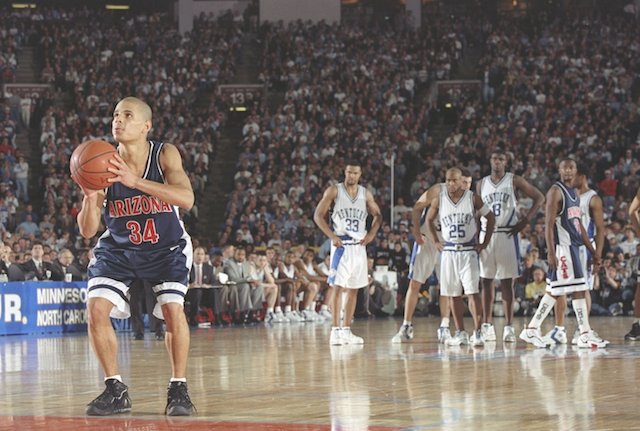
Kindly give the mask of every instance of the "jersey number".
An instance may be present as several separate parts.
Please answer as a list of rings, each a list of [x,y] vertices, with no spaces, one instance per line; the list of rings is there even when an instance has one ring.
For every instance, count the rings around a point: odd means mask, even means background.
[[[464,230],[465,225],[463,224],[454,224],[449,226],[449,237],[452,239],[457,239],[464,238],[466,235],[465,228]]]
[[[357,219],[345,219],[346,226],[345,229],[348,232],[358,232],[359,230],[359,220]]]
[[[492,206],[492,211],[496,217],[501,215],[501,204],[499,203],[494,203]]]
[[[132,244],[138,245],[144,242],[149,242],[154,244],[159,241],[159,236],[157,233],[154,219],[147,219],[144,225],[144,229],[141,229],[140,223],[136,221],[128,221],[126,224],[126,228],[130,230],[129,239]]]

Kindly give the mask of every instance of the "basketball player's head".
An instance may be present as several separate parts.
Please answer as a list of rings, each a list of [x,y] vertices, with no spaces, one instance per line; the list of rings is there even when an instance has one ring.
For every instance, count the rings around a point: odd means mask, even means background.
[[[472,185],[472,176],[469,170],[463,168],[462,170],[461,168],[461,185],[464,190],[470,190]]]
[[[148,104],[135,97],[126,97],[118,102],[114,110],[112,124],[112,133],[115,139],[119,142],[128,142],[142,139],[146,140],[147,135],[151,128],[152,122],[152,111]]]
[[[582,162],[577,163],[576,170],[576,176],[574,180],[574,186],[579,190],[586,190],[588,187],[588,168],[586,164]]]
[[[345,185],[349,186],[353,186],[358,184],[362,173],[361,166],[360,162],[353,160],[347,160],[345,168]]]
[[[559,165],[559,172],[561,181],[568,186],[573,187],[573,184],[576,177],[577,168],[575,160],[568,158],[564,158]]]
[[[508,157],[503,147],[499,146],[494,149],[491,155],[490,161],[491,169],[492,174],[500,176],[504,175],[507,167],[508,161]]]
[[[460,169],[455,167],[447,169],[445,179],[448,192],[451,194],[455,193],[462,188],[462,179],[461,181],[462,174]]]

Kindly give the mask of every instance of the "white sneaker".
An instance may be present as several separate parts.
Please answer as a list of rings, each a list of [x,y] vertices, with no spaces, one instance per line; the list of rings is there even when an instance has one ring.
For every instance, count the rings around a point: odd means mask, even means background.
[[[484,342],[482,334],[482,330],[476,330],[472,335],[470,339],[470,344],[474,347],[480,347],[484,346]],[[495,331],[494,333],[494,338],[495,336]]]
[[[515,343],[516,342],[516,338],[514,328],[510,325],[506,325],[503,329],[503,342],[511,343]]]
[[[343,332],[342,328],[337,327],[333,327],[331,330],[330,339],[330,345],[334,346],[338,345],[342,345],[346,344],[343,336]]]
[[[554,326],[554,328],[552,329],[543,337],[546,343],[550,345],[555,344],[567,344],[567,336],[566,331],[564,327]]]
[[[413,326],[410,324],[406,325],[402,325],[397,334],[392,338],[391,342],[394,343],[401,343],[404,341],[408,341],[412,340],[414,335],[413,332]]]
[[[529,328],[524,328],[521,332],[519,336],[520,339],[539,348],[546,348],[548,344],[542,337],[539,329]]]
[[[270,324],[275,323],[276,319],[276,315],[274,312],[270,311],[265,315],[264,322],[266,324]]]
[[[592,329],[591,331],[592,335],[599,339],[600,339],[607,345],[611,343],[607,340],[602,339],[597,332]]]
[[[323,319],[327,321],[331,321],[332,319],[332,314],[330,310],[328,309],[324,309],[320,311],[319,316],[323,318]]]
[[[305,309],[300,313],[303,320],[304,321],[308,322],[312,322],[315,321],[315,316],[314,318],[313,313],[311,310],[307,310]]]
[[[577,345],[579,337],[580,337],[580,333],[579,329],[576,329],[573,336],[571,343],[573,345]]]
[[[364,341],[362,337],[357,336],[352,333],[350,327],[345,327],[347,328],[342,328],[342,337],[346,344],[364,344]]]
[[[481,334],[483,339],[487,341],[496,341],[496,337],[495,328],[493,324],[489,323],[483,323],[481,326]]]
[[[591,331],[580,335],[578,339],[577,344],[578,348],[603,348],[607,346],[608,342],[602,339],[593,333],[593,331]]]
[[[301,317],[298,316],[295,312],[291,311],[287,311],[284,313],[284,317],[291,323],[302,322]]]
[[[446,345],[451,346],[469,345],[469,337],[466,331],[456,331],[455,336],[451,337],[446,340]]]
[[[281,311],[277,311],[274,313],[275,317],[274,323],[289,323],[289,319],[285,316],[283,312],[280,310]]]
[[[451,334],[449,328],[447,327],[442,326],[438,328],[437,333],[438,342],[441,344],[445,344],[447,340],[451,338]]]

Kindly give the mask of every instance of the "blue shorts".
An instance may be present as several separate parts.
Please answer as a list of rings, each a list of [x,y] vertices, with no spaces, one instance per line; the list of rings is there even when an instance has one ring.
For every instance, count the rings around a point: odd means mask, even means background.
[[[101,243],[94,249],[94,257],[88,265],[88,281],[89,298],[100,297],[110,300],[115,306],[110,315],[115,318],[126,318],[130,316],[129,303],[129,288],[135,279],[148,281],[153,287],[158,299],[158,304],[153,312],[156,317],[162,318],[161,305],[168,303],[178,303],[183,304],[187,289],[189,272],[192,264],[193,251],[190,237],[180,239],[176,245],[168,249],[138,251],[111,247],[107,244]]]

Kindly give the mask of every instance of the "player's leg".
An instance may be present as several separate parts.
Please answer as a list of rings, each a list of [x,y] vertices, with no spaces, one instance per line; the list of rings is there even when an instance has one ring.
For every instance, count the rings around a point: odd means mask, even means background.
[[[516,342],[515,333],[512,325],[514,314],[515,288],[515,279],[511,278],[500,280],[500,285],[502,297],[502,303],[505,319],[506,321],[503,330],[503,342]]]
[[[544,339],[550,344],[567,344],[567,338],[565,324],[565,318],[567,307],[567,300],[566,295],[561,295],[557,297],[554,307],[554,314],[555,326],[548,333],[544,335]]]
[[[631,330],[624,336],[625,340],[632,341],[640,340],[640,286],[637,283],[634,296],[634,321]]]
[[[90,342],[104,372],[106,377],[114,376],[119,374],[117,359],[117,338],[110,319],[110,313],[114,306],[112,302],[107,299],[100,297],[90,297],[88,301],[88,333]]]
[[[330,345],[341,345],[344,343],[342,335],[342,324],[341,319],[343,303],[343,292],[345,289],[339,286],[331,286],[334,291],[333,301],[332,308],[332,326],[330,338]]]
[[[392,338],[392,342],[397,343],[413,339],[413,333],[412,320],[422,283],[416,280],[410,280],[407,292],[405,297],[404,316],[404,320],[397,334]]]

